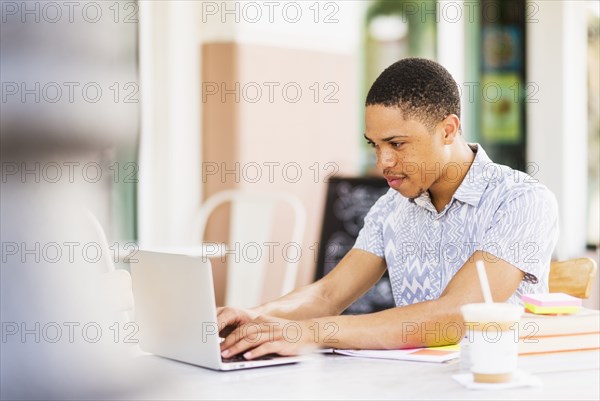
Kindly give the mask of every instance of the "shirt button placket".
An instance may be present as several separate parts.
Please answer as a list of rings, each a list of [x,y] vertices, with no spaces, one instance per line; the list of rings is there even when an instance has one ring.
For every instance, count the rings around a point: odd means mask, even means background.
[[[439,220],[439,218],[434,215],[432,223],[433,229],[432,228],[433,234],[432,239],[438,248],[437,253],[439,273],[440,285],[442,285],[444,278],[444,268],[443,270],[444,265],[443,256],[444,258],[443,251],[444,247],[442,241],[442,236],[441,223]]]

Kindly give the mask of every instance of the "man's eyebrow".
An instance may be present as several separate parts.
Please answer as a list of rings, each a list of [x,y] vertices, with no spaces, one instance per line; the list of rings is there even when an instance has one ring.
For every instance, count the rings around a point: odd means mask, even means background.
[[[397,135],[393,136],[385,138],[382,139],[383,142],[388,142],[398,138],[408,138],[408,136],[406,135]],[[369,138],[368,138],[366,134],[363,134],[364,137],[367,141],[372,142],[374,142]]]

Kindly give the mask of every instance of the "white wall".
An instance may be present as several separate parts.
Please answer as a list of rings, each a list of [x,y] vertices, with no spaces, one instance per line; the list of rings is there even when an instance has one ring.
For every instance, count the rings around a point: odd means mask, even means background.
[[[139,240],[141,247],[187,245],[191,242],[189,225],[201,200],[200,171],[200,125],[201,113],[200,90],[200,66],[201,48],[199,27],[200,1],[140,1],[140,82],[142,102],[142,110],[138,206]]]
[[[304,48],[313,51],[321,51],[333,53],[349,53],[354,54],[358,52],[362,33],[361,29],[364,9],[369,5],[368,1],[346,1],[342,2],[325,0],[301,1],[289,1],[234,1],[230,2],[212,1],[202,1],[200,7],[203,37],[205,42],[229,41],[287,48]]]
[[[587,89],[586,83],[587,71],[587,23],[586,19],[587,1],[574,1],[535,2],[536,9],[535,20],[528,24],[527,58],[527,79],[540,90],[530,98],[536,102],[528,103],[527,127],[528,137],[527,159],[537,165],[536,177],[556,195],[560,211],[560,236],[555,255],[560,259],[580,256],[585,252],[587,181]]]
[[[437,48],[437,61],[445,67],[452,75],[461,89],[463,94],[461,98],[461,127],[465,135],[469,135],[476,128],[468,126],[468,120],[465,113],[470,112],[467,102],[468,96],[464,96],[465,90],[466,65],[465,44],[465,24],[468,20],[465,11],[465,6],[462,0],[449,2],[445,0],[438,2]]]
[[[138,205],[139,241],[141,247],[179,246],[191,243],[192,219],[202,198],[201,187],[201,66],[201,46],[203,42],[231,41],[287,48],[305,48],[330,52],[357,55],[360,49],[362,12],[367,3],[362,1],[342,2],[319,1],[303,2],[278,1],[270,10],[267,2],[175,1],[140,0],[140,79],[142,111]],[[248,3],[258,4],[261,17],[257,20],[257,9]],[[356,115],[357,125],[362,116]]]

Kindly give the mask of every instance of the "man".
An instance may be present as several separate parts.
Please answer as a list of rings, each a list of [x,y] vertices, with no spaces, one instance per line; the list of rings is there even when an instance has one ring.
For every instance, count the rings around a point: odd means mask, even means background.
[[[312,346],[363,349],[389,349],[454,343],[462,337],[462,320],[460,308],[464,304],[483,301],[474,260],[484,260],[494,301],[518,303],[521,293],[546,292],[550,257],[557,240],[557,206],[554,196],[542,185],[526,174],[492,163],[480,145],[468,145],[460,131],[460,99],[457,85],[447,70],[433,61],[412,58],[402,60],[387,68],[372,85],[366,100],[366,139],[375,149],[378,165],[391,188],[370,210],[354,247],[330,273],[320,280],[274,301],[250,310],[221,308],[217,314],[225,340],[221,343],[222,356],[228,357],[241,353],[249,360],[269,353],[295,355]],[[379,280],[387,268],[389,272],[396,307],[376,313],[354,316],[339,316],[341,312]]]

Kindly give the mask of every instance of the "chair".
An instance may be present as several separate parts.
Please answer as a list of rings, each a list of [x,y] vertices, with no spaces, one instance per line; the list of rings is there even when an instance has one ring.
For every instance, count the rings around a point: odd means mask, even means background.
[[[208,198],[199,209],[194,227],[199,234],[198,242],[203,243],[206,228],[209,217],[218,207],[226,203],[231,203],[230,215],[229,236],[230,252],[235,249],[239,252],[241,248],[249,244],[260,246],[273,240],[270,236],[273,227],[276,204],[287,204],[293,213],[293,223],[291,227],[291,243],[301,245],[304,234],[306,222],[306,212],[304,206],[297,197],[290,193],[278,191],[256,191],[235,189],[221,191]],[[264,255],[258,260],[250,262],[241,258],[231,256],[227,258],[227,272],[225,300],[226,305],[244,308],[258,305],[262,300],[268,256]],[[283,283],[281,287],[281,295],[288,293],[295,288],[299,262],[299,258],[289,258],[286,262]],[[277,251],[282,249],[282,244],[278,245]]]
[[[592,285],[596,276],[597,266],[595,260],[588,258],[576,258],[563,261],[552,262],[550,267],[549,280],[549,288],[550,292],[562,292],[576,297],[585,299],[589,297]]]
[[[97,217],[89,209],[84,209],[84,213],[87,219],[89,225],[101,250],[101,255],[100,262],[102,267],[101,272],[96,280],[99,286],[105,291],[106,295],[105,299],[107,307],[120,314],[121,323],[124,324],[131,321],[133,317],[132,313],[134,304],[131,277],[128,271],[116,268],[112,258],[112,254],[105,231]]]

